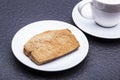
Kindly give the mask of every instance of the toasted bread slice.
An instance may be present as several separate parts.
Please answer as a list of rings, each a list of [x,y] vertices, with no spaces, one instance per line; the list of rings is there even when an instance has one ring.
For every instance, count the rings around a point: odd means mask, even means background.
[[[72,51],[77,49],[80,45],[78,41],[76,39],[74,35],[73,35],[69,29],[61,29],[59,30],[49,30],[42,33],[36,35],[31,38],[24,46],[24,53],[33,61],[37,64],[42,64],[58,58],[63,56],[71,52]]]

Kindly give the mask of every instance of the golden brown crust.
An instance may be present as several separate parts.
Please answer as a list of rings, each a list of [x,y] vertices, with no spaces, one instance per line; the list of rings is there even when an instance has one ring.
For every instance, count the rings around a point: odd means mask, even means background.
[[[69,29],[63,29],[59,30],[52,30],[46,31],[42,33],[36,35],[31,38],[24,46],[24,52],[28,57],[29,55],[29,58],[37,64],[42,64],[50,61],[63,56],[71,52],[72,51],[77,49],[80,45],[78,41],[77,41],[75,37],[71,32]]]

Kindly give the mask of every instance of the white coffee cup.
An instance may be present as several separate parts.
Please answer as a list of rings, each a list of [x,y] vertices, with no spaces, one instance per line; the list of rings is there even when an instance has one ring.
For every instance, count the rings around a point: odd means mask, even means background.
[[[83,15],[82,10],[87,4],[91,4],[92,15],[91,15],[93,20],[98,24],[104,27],[111,27],[115,26],[120,23],[120,0],[83,0],[83,2],[82,0],[78,6],[78,10],[81,16],[83,16],[85,18],[90,18],[84,15],[86,14],[90,14],[88,13],[84,13]]]

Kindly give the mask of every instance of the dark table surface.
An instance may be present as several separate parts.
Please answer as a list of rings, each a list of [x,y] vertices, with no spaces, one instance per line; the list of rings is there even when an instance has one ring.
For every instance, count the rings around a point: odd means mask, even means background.
[[[89,41],[89,45],[90,45],[88,54],[84,61],[75,67],[71,69],[59,72],[51,72],[53,73],[47,72],[37,71],[29,68],[24,65],[17,60],[14,56],[11,49],[11,41],[14,35],[19,29],[28,24],[36,21],[43,20],[50,20],[50,19],[54,20],[58,20],[67,22],[73,25],[75,25],[73,21],[71,16],[73,8],[80,0],[0,0],[0,80],[120,80],[120,39],[114,40],[108,40],[104,39],[96,38],[85,33]]]

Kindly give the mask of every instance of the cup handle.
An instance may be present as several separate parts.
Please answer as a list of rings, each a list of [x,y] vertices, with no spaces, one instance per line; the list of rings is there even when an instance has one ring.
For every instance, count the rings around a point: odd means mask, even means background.
[[[78,10],[81,16],[88,19],[93,19],[93,18],[92,14],[90,17],[86,16],[82,13],[82,10],[86,5],[91,4],[92,0],[83,0],[83,2],[82,0],[78,6]]]

